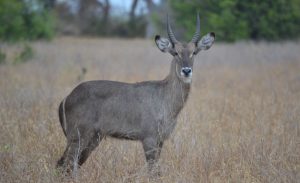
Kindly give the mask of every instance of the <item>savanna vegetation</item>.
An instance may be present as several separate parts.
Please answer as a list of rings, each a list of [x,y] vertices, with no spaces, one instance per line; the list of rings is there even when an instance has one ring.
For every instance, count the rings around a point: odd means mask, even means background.
[[[175,0],[162,1],[146,0],[132,0],[128,12],[114,13],[115,8],[109,0],[86,0],[70,1],[42,0],[0,0],[0,168],[0,182],[177,182],[299,182],[300,178],[300,57],[299,53],[300,19],[300,1],[296,0],[251,1],[233,0],[191,0],[187,1]],[[162,175],[155,180],[150,180],[148,174],[141,143],[106,138],[73,178],[63,176],[55,168],[56,162],[62,154],[66,144],[64,135],[58,120],[57,108],[60,102],[76,85],[83,81],[101,79],[128,82],[163,79],[169,70],[171,56],[160,52],[156,47],[152,39],[155,34],[166,35],[165,24],[167,11],[169,13],[176,36],[181,40],[190,40],[195,30],[196,12],[200,13],[202,34],[212,31],[216,32],[217,37],[216,42],[210,50],[199,54],[196,59],[193,74],[192,90],[186,106],[180,115],[176,129],[164,146],[159,164]],[[130,38],[139,37],[135,39],[117,39],[116,37]],[[141,39],[146,37],[152,40]]]
[[[187,105],[181,113],[176,129],[164,147],[159,164],[163,175],[154,182],[294,182],[300,180],[300,115],[300,77],[299,73],[300,67],[299,44],[295,43],[272,44],[262,43],[237,43],[235,44],[216,44],[208,51],[200,53],[195,62],[192,89]],[[130,82],[161,79],[165,77],[169,69],[171,56],[161,53],[151,41],[137,40],[59,38],[50,43],[36,42],[31,45],[37,53],[30,62],[14,65],[8,64],[0,66],[0,182],[141,182],[151,182],[148,176],[142,147],[140,143],[131,141],[123,141],[106,138],[94,152],[78,173],[77,178],[71,180],[60,175],[55,168],[56,161],[60,158],[66,144],[64,135],[58,120],[57,110],[59,102],[79,83],[86,80],[103,79]],[[20,48],[16,46],[5,46],[8,62]]]

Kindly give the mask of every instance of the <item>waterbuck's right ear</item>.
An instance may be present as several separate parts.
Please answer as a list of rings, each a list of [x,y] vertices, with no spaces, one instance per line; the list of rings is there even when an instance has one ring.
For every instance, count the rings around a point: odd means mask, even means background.
[[[172,44],[169,39],[161,37],[158,35],[156,35],[155,38],[155,42],[158,48],[163,52],[170,52],[172,49]]]

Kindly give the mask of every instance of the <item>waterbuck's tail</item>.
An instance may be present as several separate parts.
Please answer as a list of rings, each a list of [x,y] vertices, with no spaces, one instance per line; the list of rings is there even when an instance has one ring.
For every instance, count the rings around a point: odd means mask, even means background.
[[[65,135],[66,137],[66,130],[67,126],[66,121],[65,108],[65,104],[66,98],[60,103],[58,112],[59,114],[59,120],[62,128]]]

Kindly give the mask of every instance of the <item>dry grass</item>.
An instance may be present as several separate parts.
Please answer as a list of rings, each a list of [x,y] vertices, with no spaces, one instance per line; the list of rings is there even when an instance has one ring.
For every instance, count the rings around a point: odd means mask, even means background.
[[[233,45],[217,44],[210,50],[199,54],[194,67],[193,89],[187,105],[180,115],[178,124],[170,139],[165,144],[160,161],[162,176],[153,182],[285,182],[296,182],[300,180],[300,65],[300,43],[269,44],[265,43],[238,43]],[[0,66],[0,182],[75,182],[60,176],[54,168],[65,147],[65,138],[58,121],[57,110],[59,102],[78,84],[78,79],[82,67],[87,67],[87,73],[83,80],[105,79],[132,82],[147,80],[162,79],[168,73],[171,56],[161,53],[152,42],[143,40],[126,40],[61,38],[49,43],[39,42],[32,44],[37,54],[33,60],[24,64],[15,65],[9,64]],[[149,182],[141,143],[129,141],[122,141],[108,138],[102,142],[79,172],[77,182]],[[5,45],[10,60],[18,48]]]

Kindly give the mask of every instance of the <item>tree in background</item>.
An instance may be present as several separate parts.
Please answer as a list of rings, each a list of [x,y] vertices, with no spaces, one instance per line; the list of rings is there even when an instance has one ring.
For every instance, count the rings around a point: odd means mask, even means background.
[[[300,35],[300,0],[254,0],[250,1],[238,0],[170,0],[166,1],[162,0],[158,1],[150,0],[130,0],[131,8],[125,12],[114,13],[115,8],[109,0],[4,0],[0,0],[0,40],[9,41],[25,40],[48,39],[52,37],[55,31],[54,28],[63,34],[105,36],[132,37],[143,37],[152,38],[160,29],[165,30],[166,15],[168,12],[177,25],[177,37],[186,39],[191,38],[195,31],[196,13],[199,12],[201,18],[202,32],[215,31],[219,40],[228,41],[232,41],[249,39],[258,40],[281,40],[298,38]],[[57,20],[54,25],[54,11],[56,14]]]
[[[267,0],[263,1],[259,0],[248,1],[240,0],[191,0],[187,1],[179,0],[169,0],[170,5],[176,18],[176,21],[180,26],[185,28],[187,33],[185,37],[189,38],[193,35],[195,26],[196,12],[199,12],[201,19],[201,25],[203,25],[201,29],[203,33],[208,32],[208,30],[212,30],[216,32],[219,40],[228,41],[234,41],[242,39],[267,40],[278,40],[299,38],[300,34],[300,0]]]
[[[105,35],[109,34],[109,28],[110,28],[109,24],[110,22],[109,20],[111,7],[110,2],[109,0],[79,0],[79,10],[77,16],[77,20],[79,24],[79,28],[81,29],[81,33],[84,34]]]
[[[109,0],[65,0],[57,3],[55,9],[59,18],[58,23],[58,31],[64,34],[102,36],[134,37],[144,37],[145,32],[146,22],[145,14],[141,14],[140,12],[137,12],[137,7],[145,0],[132,0],[130,9],[122,14],[121,12],[113,14],[114,7]],[[73,9],[74,6],[78,8]]]
[[[44,5],[42,1],[34,0],[29,0],[25,1],[19,0],[1,0],[0,3],[0,40],[5,41],[31,40],[42,39],[49,39],[53,36],[54,32],[54,23],[53,18],[50,13],[50,12],[46,10]]]
[[[127,33],[128,37],[135,37],[144,36],[145,28],[145,20],[143,16],[137,16],[136,11],[137,7],[139,2],[142,2],[138,0],[132,0],[131,9],[130,7],[129,15],[129,19],[127,23]]]
[[[47,9],[53,9],[55,7],[56,1],[57,0],[42,0],[43,4],[44,4],[44,8]]]

